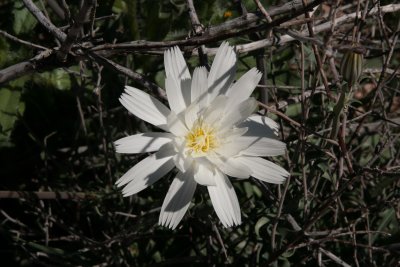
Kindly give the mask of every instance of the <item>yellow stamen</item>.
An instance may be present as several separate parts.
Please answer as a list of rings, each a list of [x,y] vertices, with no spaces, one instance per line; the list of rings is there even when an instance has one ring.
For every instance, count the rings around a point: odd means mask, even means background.
[[[216,147],[216,140],[215,136],[214,129],[206,125],[200,120],[196,123],[195,123],[191,131],[187,134],[186,139],[186,147],[190,153],[194,156],[202,156],[208,152]]]

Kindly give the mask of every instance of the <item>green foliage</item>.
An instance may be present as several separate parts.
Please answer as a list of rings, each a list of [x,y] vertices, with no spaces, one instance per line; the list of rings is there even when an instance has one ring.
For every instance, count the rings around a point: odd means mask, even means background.
[[[23,1],[17,1],[14,3],[13,14],[13,19],[14,17],[13,26],[13,30],[16,35],[25,34],[33,30],[38,22],[37,21],[29,11],[30,10],[26,9],[22,2]]]
[[[23,115],[25,108],[25,103],[21,99],[21,92],[19,88],[24,84],[24,80],[20,79],[12,83],[7,87],[0,88],[0,147],[5,146],[11,146],[10,137],[16,121],[19,117]]]
[[[71,89],[71,82],[70,77],[68,73],[62,69],[57,69],[55,70],[50,72],[46,72],[38,74],[33,77],[34,82],[40,86],[51,88],[54,88],[60,90],[67,90]]]

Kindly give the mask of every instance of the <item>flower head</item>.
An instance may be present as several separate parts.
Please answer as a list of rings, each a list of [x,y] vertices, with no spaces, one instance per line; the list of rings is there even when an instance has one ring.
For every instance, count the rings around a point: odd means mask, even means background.
[[[119,101],[132,113],[166,132],[141,133],[123,138],[115,142],[117,153],[136,153],[155,152],[135,165],[116,182],[119,187],[124,186],[123,195],[127,196],[138,193],[164,176],[175,167],[178,169],[162,205],[159,223],[173,229],[177,226],[188,209],[197,184],[206,186],[217,215],[225,227],[241,224],[241,217],[239,204],[236,194],[228,176],[243,179],[253,177],[266,182],[281,184],[290,173],[279,166],[260,157],[282,155],[286,150],[285,144],[276,139],[277,124],[268,118],[252,114],[257,106],[256,100],[250,96],[261,78],[261,73],[254,68],[250,70],[234,83],[236,71],[236,55],[233,49],[225,41],[219,48],[209,73],[203,66],[195,69],[192,78],[189,72],[181,51],[176,47],[165,52],[164,58],[166,77],[165,86],[170,109],[156,99],[141,90],[127,86]]]

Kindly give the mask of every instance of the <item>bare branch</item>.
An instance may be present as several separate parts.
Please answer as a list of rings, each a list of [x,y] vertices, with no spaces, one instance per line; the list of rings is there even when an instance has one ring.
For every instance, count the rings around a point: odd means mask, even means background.
[[[35,70],[35,65],[28,61],[25,62],[21,62],[6,68],[0,71],[0,84],[4,83],[8,81],[16,79],[22,76],[27,75],[31,73]]]
[[[62,19],[64,20],[65,18],[65,13],[64,11],[57,2],[56,0],[47,0],[47,2],[50,7],[57,15],[58,16]]]
[[[62,42],[66,39],[67,35],[54,25],[31,0],[23,0],[24,3],[28,10],[35,16],[39,23],[43,26],[57,39]]]
[[[248,13],[241,17],[230,20],[226,22],[206,29],[202,35],[183,40],[177,40],[160,42],[142,41],[144,40],[115,44],[107,44],[96,46],[91,51],[112,50],[113,54],[121,50],[125,52],[130,51],[157,50],[174,46],[197,46],[222,40],[236,36],[246,35],[255,31],[258,31],[277,26],[296,17],[322,3],[325,0],[314,0],[304,7],[296,4],[290,5],[284,4],[285,8],[275,8],[270,10],[270,15],[273,16],[291,12],[289,16],[279,18],[270,23],[263,23],[261,18],[258,14],[252,13]],[[293,2],[297,3],[299,1],[293,1]],[[191,51],[194,47],[190,47]]]
[[[193,29],[196,35],[202,33],[203,29],[203,25],[200,22],[194,7],[193,0],[187,0],[188,7],[189,11],[189,14]]]
[[[33,58],[27,61],[21,62],[14,65],[8,67],[4,69],[0,70],[0,84],[13,80],[25,75],[29,74],[38,69],[40,69],[43,67],[42,64],[45,61],[52,55],[52,50],[45,50]],[[46,66],[47,68],[51,66]]]
[[[77,40],[80,33],[83,25],[87,19],[96,2],[95,0],[85,0],[78,14],[75,19],[74,23],[68,32],[67,36],[65,40],[62,44],[59,52],[58,57],[61,61],[65,61],[66,57],[70,50],[72,46]]]
[[[261,13],[263,13],[263,14],[269,23],[273,22],[272,21],[272,20],[269,14],[260,2],[259,0],[254,0],[254,1],[259,9],[260,9]]]
[[[153,91],[156,95],[165,99],[166,99],[166,94],[164,90],[157,85],[151,82],[142,75],[122,66],[110,60],[96,54],[97,53],[89,52],[90,56],[101,65],[103,65],[107,68],[122,74],[128,77],[142,85],[143,87],[148,88]]]
[[[34,194],[37,198],[42,199],[74,199],[93,198],[92,194],[77,192],[62,192],[40,191],[31,191],[33,192],[27,191],[0,191],[0,199],[17,199],[26,198]]]
[[[187,46],[186,50],[190,50],[194,55],[198,54],[198,49],[193,49],[193,45],[210,43],[220,39],[224,39],[226,34],[229,34],[225,32],[230,27],[238,27],[242,29],[242,32],[234,32],[238,36],[245,33],[250,29],[259,29],[266,26],[263,24],[256,26],[254,23],[259,20],[258,16],[252,13],[248,13],[246,17],[237,18],[217,26],[212,27],[201,36],[196,36],[190,39],[161,42],[138,41],[126,43],[100,45],[92,48],[91,51],[98,51],[96,54],[103,57],[106,57],[123,52],[124,53],[131,51],[137,52],[141,51],[146,53],[161,54],[160,48],[168,48],[176,45]],[[244,53],[275,45],[281,45],[301,37],[303,41],[309,39],[307,30],[302,32],[286,34],[282,35],[277,42],[270,39],[264,39],[246,44],[236,46],[236,53]],[[42,70],[44,58],[40,60],[35,60],[36,64],[33,64],[29,61],[16,64],[0,71],[0,83],[6,82],[32,72],[35,69]],[[336,18],[335,22],[336,26],[350,22],[353,22],[357,14],[353,13]],[[400,4],[390,4],[379,8],[382,14],[400,11]],[[332,20],[313,27],[314,33],[315,34],[330,30],[332,25]],[[286,3],[283,7],[271,8],[270,14],[272,16],[290,11],[289,7]],[[205,48],[204,53],[208,55],[214,55],[218,49],[214,48]],[[304,10],[307,10],[324,1],[317,0],[310,3]],[[378,13],[378,8],[372,8],[369,13],[370,16]],[[60,63],[58,64],[53,64],[53,66],[64,66]],[[217,33],[222,34],[221,36],[213,35]],[[315,42],[319,43],[316,38]],[[31,2],[30,0],[23,1]],[[303,12],[303,9],[298,12]],[[61,32],[66,37],[65,33]]]
[[[15,42],[17,42],[31,47],[43,50],[47,50],[48,48],[42,46],[26,41],[25,41],[14,36],[4,31],[0,30],[0,35],[2,35],[7,38]]]

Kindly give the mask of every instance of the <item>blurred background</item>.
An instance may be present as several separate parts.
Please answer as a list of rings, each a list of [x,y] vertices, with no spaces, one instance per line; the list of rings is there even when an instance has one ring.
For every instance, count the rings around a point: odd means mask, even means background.
[[[2,266],[343,266],[397,266],[400,262],[400,154],[399,5],[392,1],[361,0],[357,1],[308,1],[316,7],[304,11],[301,2],[237,0],[233,1],[130,0],[78,1],[51,0],[27,1],[1,0],[0,5],[0,255]],[[265,74],[254,96],[266,105],[267,111],[260,107],[260,111],[278,122],[281,127],[280,138],[288,145],[286,156],[271,159],[291,172],[291,178],[281,186],[262,183],[253,179],[233,181],[242,211],[243,225],[227,229],[223,228],[214,212],[205,188],[197,187],[192,207],[175,231],[157,225],[160,208],[173,176],[173,172],[149,188],[125,199],[113,183],[145,155],[121,155],[115,153],[113,141],[125,136],[148,130],[151,126],[130,115],[117,101],[125,85],[135,86],[164,101],[160,88],[164,88],[163,50],[172,46],[172,40],[179,40],[190,69],[211,63],[215,50],[224,39],[238,46],[238,77],[254,66]],[[69,48],[33,16],[27,7],[31,3],[61,31],[67,33],[79,26]],[[155,42],[137,46],[98,48],[105,44],[120,44],[139,40]],[[233,28],[228,23],[246,15],[252,21]],[[188,14],[191,3],[201,26]],[[88,11],[79,25],[79,16],[88,5]],[[67,51],[59,56],[60,46]],[[198,40],[193,44],[184,40]]]

